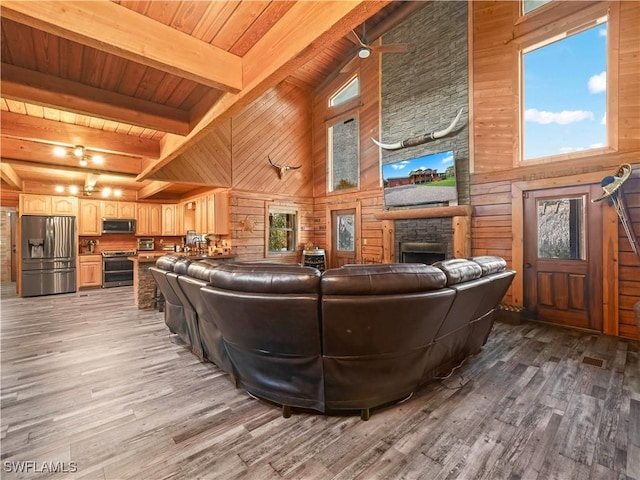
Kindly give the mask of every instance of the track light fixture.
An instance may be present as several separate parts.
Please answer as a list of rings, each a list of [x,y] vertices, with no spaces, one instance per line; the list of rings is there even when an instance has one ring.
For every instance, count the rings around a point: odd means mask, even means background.
[[[72,155],[77,158],[80,166],[85,167],[91,162],[96,164],[100,164],[104,163],[104,158],[100,155],[88,155],[84,146],[80,145],[75,145],[70,153],[63,147],[54,147],[54,155],[59,157],[63,157],[68,155]]]
[[[91,196],[95,193],[99,193],[104,198],[108,198],[112,196],[117,198],[122,196],[122,189],[113,189],[110,187],[97,188],[90,185],[86,185],[82,188],[75,185],[70,185],[66,187],[62,185],[56,185],[55,188],[55,192],[61,194],[65,192],[72,195],[76,195],[81,193],[85,196]]]

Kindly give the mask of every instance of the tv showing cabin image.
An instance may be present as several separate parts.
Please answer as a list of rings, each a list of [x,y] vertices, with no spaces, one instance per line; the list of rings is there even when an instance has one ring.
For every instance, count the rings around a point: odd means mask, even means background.
[[[457,192],[454,159],[454,154],[452,150],[430,154],[407,160],[399,161],[382,165],[383,186],[385,207],[389,208],[419,206],[442,206],[457,205]]]

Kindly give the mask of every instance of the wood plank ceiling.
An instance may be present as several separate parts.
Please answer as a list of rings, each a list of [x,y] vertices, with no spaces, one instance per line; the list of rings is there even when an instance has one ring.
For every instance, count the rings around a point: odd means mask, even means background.
[[[128,0],[83,2],[67,1],[23,1],[3,0],[1,7],[1,123],[2,189],[48,192],[55,183],[74,183],[80,186],[90,175],[99,175],[97,187],[120,187],[138,199],[176,198],[204,185],[195,183],[152,182],[152,175],[197,143],[214,126],[222,124],[265,91],[285,79],[316,89],[333,76],[355,51],[351,29],[359,29],[363,21],[378,36],[413,10],[417,2],[381,2],[233,1],[148,1]],[[72,156],[57,157],[52,154],[55,145],[70,150],[75,145],[84,145],[90,155],[101,154],[105,162],[81,167]]]

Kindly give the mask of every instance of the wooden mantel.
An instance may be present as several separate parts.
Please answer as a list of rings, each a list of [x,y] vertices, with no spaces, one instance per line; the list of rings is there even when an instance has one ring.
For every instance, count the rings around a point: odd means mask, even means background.
[[[460,205],[456,206],[439,207],[386,211],[375,215],[376,219],[382,220],[383,236],[383,261],[386,263],[393,263],[397,261],[395,257],[395,239],[394,220],[399,220],[419,218],[452,218],[453,234],[453,253],[455,258],[469,258],[471,255],[471,219],[473,208],[471,205]]]
[[[455,217],[471,217],[473,209],[472,205],[459,205],[457,206],[435,207],[398,210],[392,210],[383,212],[375,215],[375,219],[384,220],[408,219],[417,218],[432,218]]]

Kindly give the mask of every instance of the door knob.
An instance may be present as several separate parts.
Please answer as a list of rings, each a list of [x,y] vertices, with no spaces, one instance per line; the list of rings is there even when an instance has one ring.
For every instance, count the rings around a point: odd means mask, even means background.
[[[527,261],[524,265],[524,268],[531,268],[532,265],[528,262]]]

